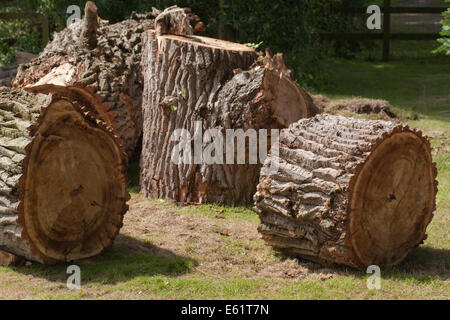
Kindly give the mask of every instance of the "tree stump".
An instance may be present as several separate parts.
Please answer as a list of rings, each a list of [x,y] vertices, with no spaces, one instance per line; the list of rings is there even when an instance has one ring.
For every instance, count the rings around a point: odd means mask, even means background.
[[[200,144],[202,150],[215,143],[205,140],[203,134],[209,129],[214,129],[224,136],[227,129],[267,129],[284,127],[303,117],[313,115],[314,111],[311,99],[306,99],[307,95],[292,79],[285,66],[281,55],[261,57],[251,48],[238,44],[210,38],[190,35],[189,24],[184,23],[182,27],[158,25],[166,21],[172,23],[183,19],[166,17],[162,19],[157,18],[157,30],[182,32],[184,28],[188,30],[186,35],[162,34],[150,29],[144,37],[143,68],[144,75],[143,112],[144,121],[143,130],[143,147],[141,157],[141,190],[146,196],[167,198],[182,202],[213,202],[231,205],[246,204],[250,201],[256,189],[260,168],[259,164],[213,163],[206,163],[194,155],[189,163],[176,164],[171,161],[176,142],[173,135],[176,130],[184,129],[189,132],[194,150]],[[217,157],[223,151],[215,151]]]
[[[0,88],[0,250],[18,256],[43,263],[65,262],[90,257],[99,253],[105,248],[111,245],[122,224],[123,216],[128,207],[126,203],[129,198],[125,173],[126,167],[126,156],[117,139],[92,105],[86,100],[72,96],[34,94],[26,91]]]
[[[429,141],[420,132],[394,122],[362,120],[324,114],[313,118],[301,120],[281,132],[278,154],[269,155],[263,168],[255,197],[255,210],[259,215],[261,222],[259,230],[266,243],[285,253],[321,263],[336,263],[361,268],[371,265],[389,266],[398,264],[418,245],[426,238],[425,231],[432,218],[435,207],[435,197],[437,192],[436,167],[432,160]],[[278,171],[267,171],[267,167],[278,163]]]
[[[141,35],[145,30],[155,28],[154,19],[160,12],[155,9],[151,12],[146,14],[139,14],[133,13],[130,19],[114,24],[110,24],[98,17],[96,6],[90,0],[86,4],[84,18],[73,23],[61,32],[55,34],[54,38],[37,58],[26,64],[19,66],[18,72],[12,88],[28,88],[50,84],[62,86],[82,86],[92,89],[94,93],[100,96],[109,109],[116,133],[121,139],[128,156],[132,155],[142,134],[142,125],[141,106],[142,102],[141,51]]]

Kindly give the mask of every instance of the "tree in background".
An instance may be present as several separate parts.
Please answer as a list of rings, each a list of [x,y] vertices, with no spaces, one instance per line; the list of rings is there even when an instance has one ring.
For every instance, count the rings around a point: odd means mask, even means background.
[[[15,60],[14,56],[16,51],[24,51],[33,53],[37,53],[41,51],[43,47],[43,45],[40,34],[39,26],[28,20],[0,20],[0,66],[13,64]],[[1,1],[0,13],[7,12],[24,12],[18,9],[18,1]],[[38,12],[36,11],[26,11],[29,12]]]
[[[450,8],[446,10],[448,11],[443,12],[443,17],[445,18],[441,21],[442,27],[442,31],[440,34],[445,38],[438,39],[438,41],[441,45],[440,46],[437,50],[435,50],[436,53],[441,52],[445,53],[446,55],[450,55]],[[450,0],[445,1],[450,3]]]
[[[269,48],[274,52],[283,52],[289,67],[295,71],[296,79],[307,89],[320,88],[326,84],[328,77],[323,62],[326,58],[336,56],[350,58],[361,46],[361,42],[322,41],[319,33],[328,32],[343,32],[359,30],[363,24],[335,10],[336,8],[350,6],[362,6],[363,0],[281,0],[277,1],[269,0],[138,0],[94,0],[102,18],[114,23],[129,17],[132,11],[141,12],[151,11],[152,7],[162,9],[175,4],[181,7],[190,7],[199,16],[206,25],[206,35],[242,43],[259,44],[259,51]],[[16,21],[15,29],[10,25],[0,24],[0,64],[13,63],[14,50],[21,50],[37,53],[43,49],[43,43],[39,40],[39,30],[23,21]],[[51,34],[64,28],[68,17],[67,6],[74,5],[84,8],[85,0],[9,0],[1,11],[37,12],[47,15]],[[9,39],[13,33],[14,39]],[[16,33],[20,29],[23,33]]]

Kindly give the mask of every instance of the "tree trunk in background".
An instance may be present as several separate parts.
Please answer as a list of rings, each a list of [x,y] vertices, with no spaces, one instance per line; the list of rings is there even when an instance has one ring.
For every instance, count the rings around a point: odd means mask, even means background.
[[[24,64],[29,62],[38,57],[38,56],[39,55],[26,52],[18,51],[15,54],[15,61],[17,65]]]
[[[178,129],[186,129],[191,137],[189,144],[198,145],[197,134],[214,128],[224,137],[226,129],[263,129],[280,128],[300,119],[314,114],[315,110],[309,97],[292,79],[280,55],[275,57],[259,57],[254,50],[242,45],[225,41],[203,37],[167,34],[163,35],[151,30],[145,35],[143,58],[144,86],[143,117],[144,117],[143,146],[141,157],[141,191],[148,197],[163,197],[182,202],[213,202],[231,205],[246,204],[250,201],[256,189],[260,168],[259,164],[217,164],[207,164],[197,158],[182,164],[172,163],[172,152],[177,142],[173,134]],[[212,146],[210,142],[204,141],[203,147]],[[196,126],[196,121],[201,121],[201,126]],[[200,147],[203,134],[200,133]],[[195,147],[191,149],[193,156]]]
[[[110,245],[122,226],[123,215],[128,207],[126,203],[129,198],[126,188],[126,156],[117,139],[113,136],[112,131],[101,118],[95,106],[73,92],[71,96],[65,96],[61,93],[52,95],[35,94],[21,90],[13,90],[2,88],[0,94],[0,263],[7,264],[14,261],[11,254],[44,263],[64,262],[86,258],[97,254]]]
[[[83,20],[76,22],[57,34],[40,55],[29,63],[20,66],[13,87],[20,88],[38,86],[49,84],[64,86],[82,85],[91,89],[100,96],[109,109],[116,133],[121,139],[128,156],[132,155],[142,132],[141,106],[142,100],[141,53],[141,35],[145,30],[154,28],[154,19],[160,12],[155,9],[153,13],[143,14],[137,14],[133,13],[130,19],[111,25],[99,18],[94,3],[87,1]]]
[[[236,41],[236,37],[235,32],[231,26],[227,24],[225,20],[224,20],[222,16],[219,21],[218,34],[220,39],[230,41]],[[224,12],[224,5],[226,4],[227,0],[219,0],[219,3],[221,11]]]
[[[435,207],[435,197],[437,192],[436,167],[432,161],[429,142],[421,133],[394,122],[361,120],[323,114],[314,118],[301,120],[282,131],[280,139],[279,158],[270,154],[262,172],[255,196],[255,211],[259,214],[261,221],[259,228],[265,242],[284,253],[323,263],[336,263],[361,268],[371,265],[397,265],[418,245],[426,238],[425,231],[432,218]],[[275,161],[280,165],[277,172],[267,170]]]

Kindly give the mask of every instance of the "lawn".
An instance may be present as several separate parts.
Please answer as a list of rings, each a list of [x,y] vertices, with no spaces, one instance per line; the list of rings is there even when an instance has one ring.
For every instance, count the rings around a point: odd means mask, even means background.
[[[367,61],[367,57],[354,60],[335,60],[329,62],[330,86],[320,93],[334,98],[355,97],[379,98],[388,100],[403,121],[422,130],[429,136],[433,147],[433,156],[438,168],[439,191],[437,197],[437,210],[428,231],[428,239],[398,267],[382,269],[381,290],[369,290],[366,285],[367,273],[340,266],[326,268],[313,263],[281,256],[265,245],[257,233],[258,217],[248,208],[235,208],[205,205],[197,206],[180,206],[165,200],[149,200],[137,193],[138,167],[135,163],[130,169],[131,191],[130,210],[125,217],[124,226],[113,247],[100,256],[76,263],[81,267],[82,290],[71,291],[66,288],[66,265],[45,266],[35,263],[18,267],[0,267],[0,298],[21,299],[254,299],[450,299],[450,143],[450,58],[430,56],[429,49],[436,44],[422,42],[414,54],[402,43],[393,43],[393,60],[387,63]]]

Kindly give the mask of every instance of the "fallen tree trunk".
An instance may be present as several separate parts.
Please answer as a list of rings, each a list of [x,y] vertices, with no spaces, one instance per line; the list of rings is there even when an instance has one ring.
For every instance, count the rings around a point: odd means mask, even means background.
[[[226,162],[227,153],[217,145],[217,140],[206,138],[208,129],[214,129],[217,134],[224,137],[226,130],[272,129],[284,127],[301,118],[311,116],[316,112],[309,97],[292,79],[280,55],[259,57],[253,49],[239,44],[204,37],[192,36],[189,31],[184,35],[180,35],[182,27],[157,25],[157,30],[176,30],[179,35],[163,34],[149,30],[144,38],[143,64],[144,80],[143,117],[143,147],[141,157],[141,190],[146,196],[170,198],[182,202],[214,202],[231,205],[247,204],[255,191],[261,165],[247,162],[240,164]],[[173,156],[180,138],[177,130],[185,130],[188,134],[185,143],[193,146],[191,155],[190,147],[181,154],[182,162],[174,163]],[[212,147],[215,160],[207,164],[204,152]],[[157,19],[158,23],[181,20],[177,18]]]
[[[279,155],[270,154],[261,174],[255,197],[255,210],[259,215],[261,222],[259,230],[266,243],[283,252],[322,263],[337,263],[359,268],[371,265],[397,265],[418,245],[426,238],[425,231],[433,216],[437,186],[435,165],[432,161],[429,142],[420,132],[394,122],[361,120],[323,114],[310,119],[301,120],[281,132]],[[269,165],[278,165],[278,170],[267,171]]]
[[[13,83],[13,88],[28,88],[50,84],[62,86],[81,86],[92,89],[94,93],[99,95],[108,107],[113,121],[113,128],[121,139],[127,154],[131,156],[142,133],[142,119],[141,114],[142,94],[141,59],[141,35],[145,30],[154,28],[154,19],[159,13],[158,9],[146,14],[137,14],[133,13],[130,19],[112,25],[98,17],[96,6],[90,0],[86,3],[84,19],[75,22],[57,34],[40,55],[29,63],[20,66],[16,77]]]
[[[86,258],[97,254],[110,245],[122,226],[123,215],[127,209],[126,157],[112,131],[101,118],[94,106],[82,97],[55,94],[51,95],[35,94],[24,91],[0,88],[0,251],[4,251],[0,257],[7,258],[5,252],[43,263],[64,262]],[[9,263],[8,259],[0,263]]]

